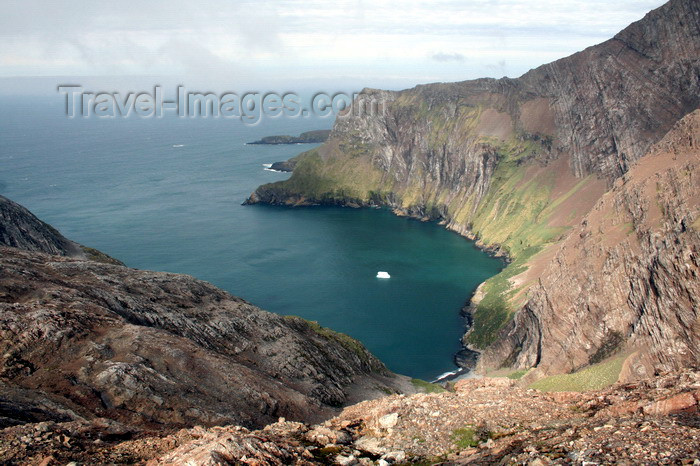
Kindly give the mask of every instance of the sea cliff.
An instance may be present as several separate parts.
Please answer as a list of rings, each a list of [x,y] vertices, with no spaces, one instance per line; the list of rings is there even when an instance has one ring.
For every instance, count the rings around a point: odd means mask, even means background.
[[[294,206],[314,204],[354,206],[385,205],[402,214],[443,223],[446,227],[477,240],[478,244],[512,261],[502,273],[484,283],[467,309],[474,322],[463,342],[472,349],[491,351],[503,340],[502,330],[516,320],[535,331],[527,306],[540,279],[563,243],[608,190],[682,118],[700,106],[700,7],[692,0],[672,0],[601,44],[533,70],[520,77],[430,84],[399,92],[365,89],[356,102],[356,108],[373,101],[375,111],[351,111],[337,119],[327,144],[298,156],[291,179],[259,187],[247,201]],[[483,359],[481,369],[537,367],[541,360],[535,349],[515,348],[512,355]],[[573,370],[578,364],[541,366],[546,373]],[[559,315],[570,315],[569,300],[550,304]],[[606,346],[605,338],[586,342],[590,355]],[[606,277],[599,274],[590,279],[602,282]],[[566,318],[547,323],[556,326]]]

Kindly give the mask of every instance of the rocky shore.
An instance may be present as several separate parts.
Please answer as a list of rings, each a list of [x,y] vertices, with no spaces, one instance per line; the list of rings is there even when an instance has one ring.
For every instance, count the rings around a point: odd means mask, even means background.
[[[67,422],[106,418],[134,429],[171,429],[181,426],[234,424],[257,429],[280,417],[308,421],[330,417],[346,404],[391,393],[416,391],[408,378],[393,374],[356,340],[295,316],[281,316],[264,311],[209,284],[188,276],[131,269],[97,251],[79,246],[17,204],[5,198],[0,200],[0,427],[45,421]]]

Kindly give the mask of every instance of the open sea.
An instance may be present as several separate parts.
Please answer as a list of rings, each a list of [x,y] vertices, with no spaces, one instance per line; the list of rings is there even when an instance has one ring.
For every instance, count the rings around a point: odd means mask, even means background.
[[[457,351],[464,326],[458,312],[479,283],[501,270],[502,263],[477,249],[473,243],[436,225],[398,217],[382,209],[292,208],[240,205],[259,184],[284,179],[290,175],[263,170],[263,164],[287,159],[315,145],[244,145],[265,136],[331,128],[331,118],[263,119],[256,127],[226,119],[134,118],[123,119],[65,118],[63,97],[58,94],[52,98],[0,97],[0,193],[23,205],[71,239],[116,257],[131,267],[188,274],[207,281],[274,313],[298,315],[359,339],[393,371],[428,380],[455,369],[451,356]],[[377,271],[388,271],[391,279],[376,279]]]

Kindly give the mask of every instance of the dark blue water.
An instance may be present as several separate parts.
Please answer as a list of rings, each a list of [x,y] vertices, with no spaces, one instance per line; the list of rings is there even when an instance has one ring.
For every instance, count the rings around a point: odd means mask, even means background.
[[[266,120],[251,128],[232,120],[174,118],[111,120],[65,118],[59,96],[54,99],[3,98],[0,102],[0,193],[22,204],[73,240],[102,250],[133,267],[190,274],[232,292],[265,309],[282,314],[295,314],[358,338],[394,371],[429,380],[454,368],[452,358],[463,330],[458,310],[478,284],[499,270],[502,264],[476,249],[472,243],[435,225],[397,217],[386,211],[327,208],[288,209],[264,206],[240,206],[241,202],[260,184],[285,178],[289,175],[262,170],[262,164],[286,159],[312,146],[247,146],[243,143],[271,134],[292,134],[331,126],[332,120],[288,119]],[[379,270],[388,271],[393,278],[382,281],[374,277]]]

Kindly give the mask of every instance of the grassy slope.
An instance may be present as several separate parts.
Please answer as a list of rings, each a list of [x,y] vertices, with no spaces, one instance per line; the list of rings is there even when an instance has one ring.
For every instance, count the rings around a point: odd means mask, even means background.
[[[544,391],[577,391],[598,390],[611,385],[617,381],[623,366],[626,355],[618,355],[601,362],[585,368],[579,371],[569,374],[561,374],[548,377],[538,380],[529,386],[528,388],[538,389]]]
[[[299,156],[297,165],[291,179],[264,187],[288,194],[296,202],[310,201],[331,203],[348,200],[360,204],[385,199],[390,193],[400,208],[407,209],[414,205],[423,205],[425,212],[436,206],[447,206],[448,219],[468,228],[486,247],[497,247],[511,258],[512,262],[499,274],[486,281],[483,298],[475,307],[473,328],[466,341],[478,348],[484,348],[495,340],[498,330],[512,318],[518,303],[513,299],[527,284],[513,288],[510,279],[526,270],[530,259],[546,247],[558,241],[568,228],[549,226],[550,219],[560,205],[585,186],[585,179],[563,194],[553,195],[557,173],[545,170],[528,171],[534,162],[527,162],[542,149],[541,142],[517,133],[506,140],[480,137],[473,133],[483,109],[479,106],[468,106],[456,117],[446,118],[444,109],[438,108],[429,111],[425,105],[412,97],[396,104],[410,109],[413,120],[430,122],[429,146],[440,148],[448,136],[466,144],[487,144],[496,149],[500,157],[488,192],[475,208],[475,201],[466,188],[457,192],[438,191],[436,187],[413,184],[406,185],[393,182],[393,177],[373,166],[369,158],[376,148],[353,141],[352,136],[335,146],[326,146],[328,156],[322,159],[317,150],[310,151]]]

